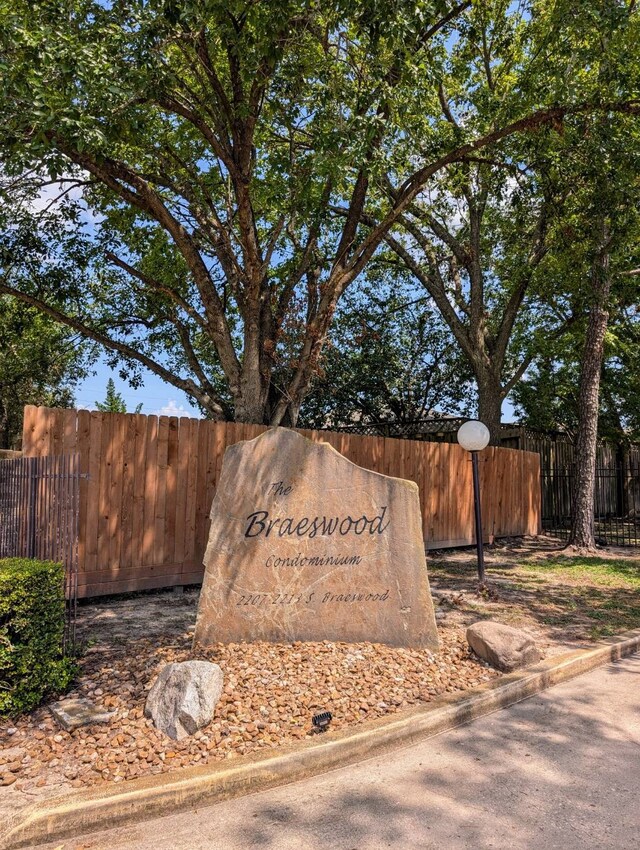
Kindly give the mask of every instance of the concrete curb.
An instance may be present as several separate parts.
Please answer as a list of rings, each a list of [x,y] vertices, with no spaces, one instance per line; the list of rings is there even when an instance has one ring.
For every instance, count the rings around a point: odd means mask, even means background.
[[[0,836],[0,850],[11,850],[80,835],[213,803],[289,783],[378,755],[388,750],[409,745],[521,701],[549,687],[640,650],[640,629],[600,643],[594,649],[574,652],[547,660],[533,667],[490,682],[472,691],[445,697],[395,718],[372,721],[357,731],[326,733],[320,741],[282,748],[277,755],[265,754],[231,764],[206,765],[129,781],[123,786],[71,794],[32,805],[12,817]]]

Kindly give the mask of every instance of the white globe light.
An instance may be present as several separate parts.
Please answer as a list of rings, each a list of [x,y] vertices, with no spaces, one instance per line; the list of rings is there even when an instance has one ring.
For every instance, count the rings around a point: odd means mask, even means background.
[[[490,438],[490,433],[488,428],[479,420],[468,420],[458,429],[457,436],[458,443],[467,451],[478,451],[482,450],[488,445]]]

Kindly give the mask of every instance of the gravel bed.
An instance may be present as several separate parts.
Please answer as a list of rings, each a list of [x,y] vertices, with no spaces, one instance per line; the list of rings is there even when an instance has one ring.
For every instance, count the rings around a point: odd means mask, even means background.
[[[156,730],[143,715],[146,694],[164,663],[192,658],[191,634],[139,636],[122,643],[99,644],[88,649],[81,662],[81,672],[72,695],[88,697],[115,714],[110,724],[85,727],[69,733],[60,730],[45,707],[14,722],[0,721],[0,785],[35,796],[67,788],[80,788],[106,782],[119,782],[133,778],[231,758],[313,737],[311,715],[327,709],[333,713],[332,729],[355,726],[371,718],[385,716],[412,705],[427,702],[444,693],[470,689],[500,674],[471,655],[460,626],[439,626],[440,651],[413,650],[368,643],[349,644],[329,642],[274,644],[264,642],[218,645],[194,655],[220,664],[224,674],[224,690],[211,724],[192,737],[177,743]]]

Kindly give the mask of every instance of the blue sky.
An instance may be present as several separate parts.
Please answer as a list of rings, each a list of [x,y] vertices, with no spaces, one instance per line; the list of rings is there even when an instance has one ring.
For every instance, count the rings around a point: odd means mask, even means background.
[[[121,379],[117,370],[112,370],[101,357],[92,368],[95,374],[88,377],[78,385],[76,392],[76,407],[94,409],[96,401],[103,401],[106,394],[106,387],[109,377],[113,378],[117,390],[125,401],[128,411],[133,412],[138,404],[143,404],[141,413],[201,417],[200,411],[191,404],[186,394],[171,385],[167,384],[154,374],[147,370],[143,370],[144,385],[137,389],[132,389],[127,382]]]

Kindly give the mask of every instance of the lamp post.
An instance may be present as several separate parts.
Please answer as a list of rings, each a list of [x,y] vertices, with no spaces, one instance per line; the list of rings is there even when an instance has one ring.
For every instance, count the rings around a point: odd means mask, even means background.
[[[462,448],[470,452],[472,464],[475,519],[476,541],[479,579],[481,588],[484,584],[485,580],[480,490],[478,464],[478,453],[488,446],[490,438],[490,433],[487,427],[480,420],[468,420],[458,429],[457,436],[458,442]]]

